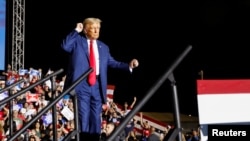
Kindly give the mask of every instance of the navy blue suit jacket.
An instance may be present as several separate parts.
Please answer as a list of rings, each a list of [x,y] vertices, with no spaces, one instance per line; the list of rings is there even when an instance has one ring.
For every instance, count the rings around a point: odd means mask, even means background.
[[[70,54],[69,66],[68,67],[66,80],[65,85],[65,87],[69,86],[91,67],[89,67],[89,56],[87,39],[76,31],[74,30],[70,33],[69,33],[63,41],[61,46],[64,50]],[[98,40],[97,39],[97,43],[99,55],[99,68],[100,76],[99,74],[101,94],[103,101],[103,103],[106,103],[107,78],[107,73],[108,67],[125,70],[125,71],[129,71],[129,67],[128,63],[120,62],[115,60],[111,55],[109,51],[109,47],[104,43]],[[87,79],[85,79],[77,85],[75,89],[86,88],[86,90],[89,89],[89,85],[87,81]]]

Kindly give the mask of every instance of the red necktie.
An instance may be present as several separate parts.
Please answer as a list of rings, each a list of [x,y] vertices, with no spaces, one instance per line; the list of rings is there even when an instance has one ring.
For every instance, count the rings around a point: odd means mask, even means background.
[[[90,59],[89,57],[90,62],[90,66],[93,70],[89,75],[88,82],[89,80],[89,83],[91,86],[95,84],[96,80],[96,68],[95,57],[93,44],[93,40],[90,40],[90,54],[89,55]]]

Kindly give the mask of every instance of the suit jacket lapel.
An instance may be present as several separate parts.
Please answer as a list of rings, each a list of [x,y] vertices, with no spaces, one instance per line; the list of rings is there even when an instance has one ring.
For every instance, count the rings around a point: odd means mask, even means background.
[[[97,40],[97,45],[99,57],[99,66],[100,66],[102,59],[101,60],[102,55],[102,51],[100,42]],[[100,67],[99,68],[100,70]]]
[[[87,39],[83,37],[83,48],[86,56],[89,61],[89,53],[88,46]]]

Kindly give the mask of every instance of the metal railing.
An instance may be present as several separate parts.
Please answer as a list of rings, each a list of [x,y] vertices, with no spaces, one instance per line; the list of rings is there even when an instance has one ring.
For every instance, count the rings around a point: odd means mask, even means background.
[[[52,101],[40,111],[28,122],[19,130],[14,133],[16,134],[13,134],[12,123],[13,123],[12,112],[11,112],[13,107],[11,105],[10,108],[9,116],[10,124],[10,132],[9,136],[8,141],[13,141],[22,134],[27,131],[28,128],[34,123],[44,114],[50,109],[53,108],[52,110],[53,116],[53,120],[55,121],[57,116],[55,111],[57,102],[62,99],[65,95],[70,94],[73,96],[74,107],[75,113],[74,111],[75,128],[73,131],[69,132],[65,138],[63,139],[66,141],[71,139],[71,137],[76,136],[76,141],[79,141],[79,134],[78,117],[77,113],[78,109],[77,104],[77,100],[73,88],[78,84],[91,72],[94,70],[91,68],[83,74],[70,86],[65,90],[60,95],[56,97],[54,96]],[[53,81],[56,81],[52,78],[63,72],[63,68],[51,74],[22,90],[12,95],[10,95],[7,98],[0,101],[0,105],[6,104],[7,102],[11,103],[12,100],[19,96],[38,85],[50,79]],[[3,92],[10,89],[16,85],[21,83],[25,81],[26,80],[21,80],[16,83],[13,84],[2,90],[1,91]],[[53,140],[56,140],[57,136],[56,127],[56,122],[53,122]],[[56,86],[53,83],[55,82],[52,82],[52,86]]]
[[[152,86],[140,102],[133,108],[119,125],[112,133],[107,140],[108,141],[114,141],[117,136],[122,132],[127,124],[140,110],[148,101],[155,93],[166,80],[172,74],[174,70],[184,58],[189,52],[192,48],[192,46],[188,46],[173,63],[167,71],[163,74],[158,81],[156,81],[155,85]],[[177,134],[180,130],[178,125]],[[179,117],[175,117],[177,118],[178,121],[179,119]],[[175,114],[178,115],[179,115],[179,113]],[[176,122],[179,123],[179,121]]]
[[[65,95],[69,94],[74,97],[73,98],[74,106],[74,110],[75,130],[72,131],[67,134],[63,140],[66,141],[71,140],[72,137],[75,137],[75,140],[78,141],[80,140],[79,133],[78,116],[78,112],[77,99],[75,94],[74,87],[78,84],[94,70],[90,68],[88,71],[83,74],[70,86],[65,90],[64,89],[63,93],[56,97],[54,96],[52,101],[44,108],[38,113],[27,123],[19,130],[15,132],[15,135],[11,130],[10,134],[10,138],[9,136],[8,141],[12,141],[14,140],[23,133],[30,127],[30,125],[37,121],[40,117],[50,109],[53,108],[52,110],[53,114],[53,120],[55,121],[56,119],[55,105],[56,105],[58,101],[62,99]],[[174,62],[166,72],[160,78],[149,90],[144,97],[129,113],[119,125],[112,133],[108,138],[107,141],[114,141],[116,137],[123,130],[127,124],[139,111],[148,101],[160,87],[173,73],[174,70],[188,53],[192,48],[192,46],[188,46],[184,51]],[[44,82],[50,79],[54,81],[52,78],[57,75],[64,71],[62,69],[60,70],[55,72],[49,75],[35,83],[20,91],[12,95],[1,101],[0,100],[0,105],[6,104],[7,102],[11,103],[11,100],[21,95],[27,91]],[[181,130],[180,127],[180,121],[179,114],[178,105],[175,105],[177,109],[175,109],[175,116],[177,125],[177,129],[175,131],[173,135],[171,135],[169,139],[172,140],[176,137]],[[1,92],[3,92],[12,88],[12,87],[25,81],[26,80],[21,80],[1,90]],[[56,121],[55,123],[54,121],[53,130],[53,140],[56,140],[57,135],[56,128]],[[13,120],[12,117],[12,112],[9,112],[10,122],[11,120],[10,125],[11,125]],[[10,110],[12,110],[12,106],[10,106]]]

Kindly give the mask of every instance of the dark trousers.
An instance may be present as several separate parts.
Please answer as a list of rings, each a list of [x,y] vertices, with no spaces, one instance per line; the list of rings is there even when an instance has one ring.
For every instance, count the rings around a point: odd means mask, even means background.
[[[81,86],[77,86],[76,90],[78,103],[79,123],[80,133],[80,137],[81,141],[99,141],[101,129],[101,119],[102,105],[102,101],[99,88],[99,82],[98,82],[93,86],[87,86],[83,85]]]

